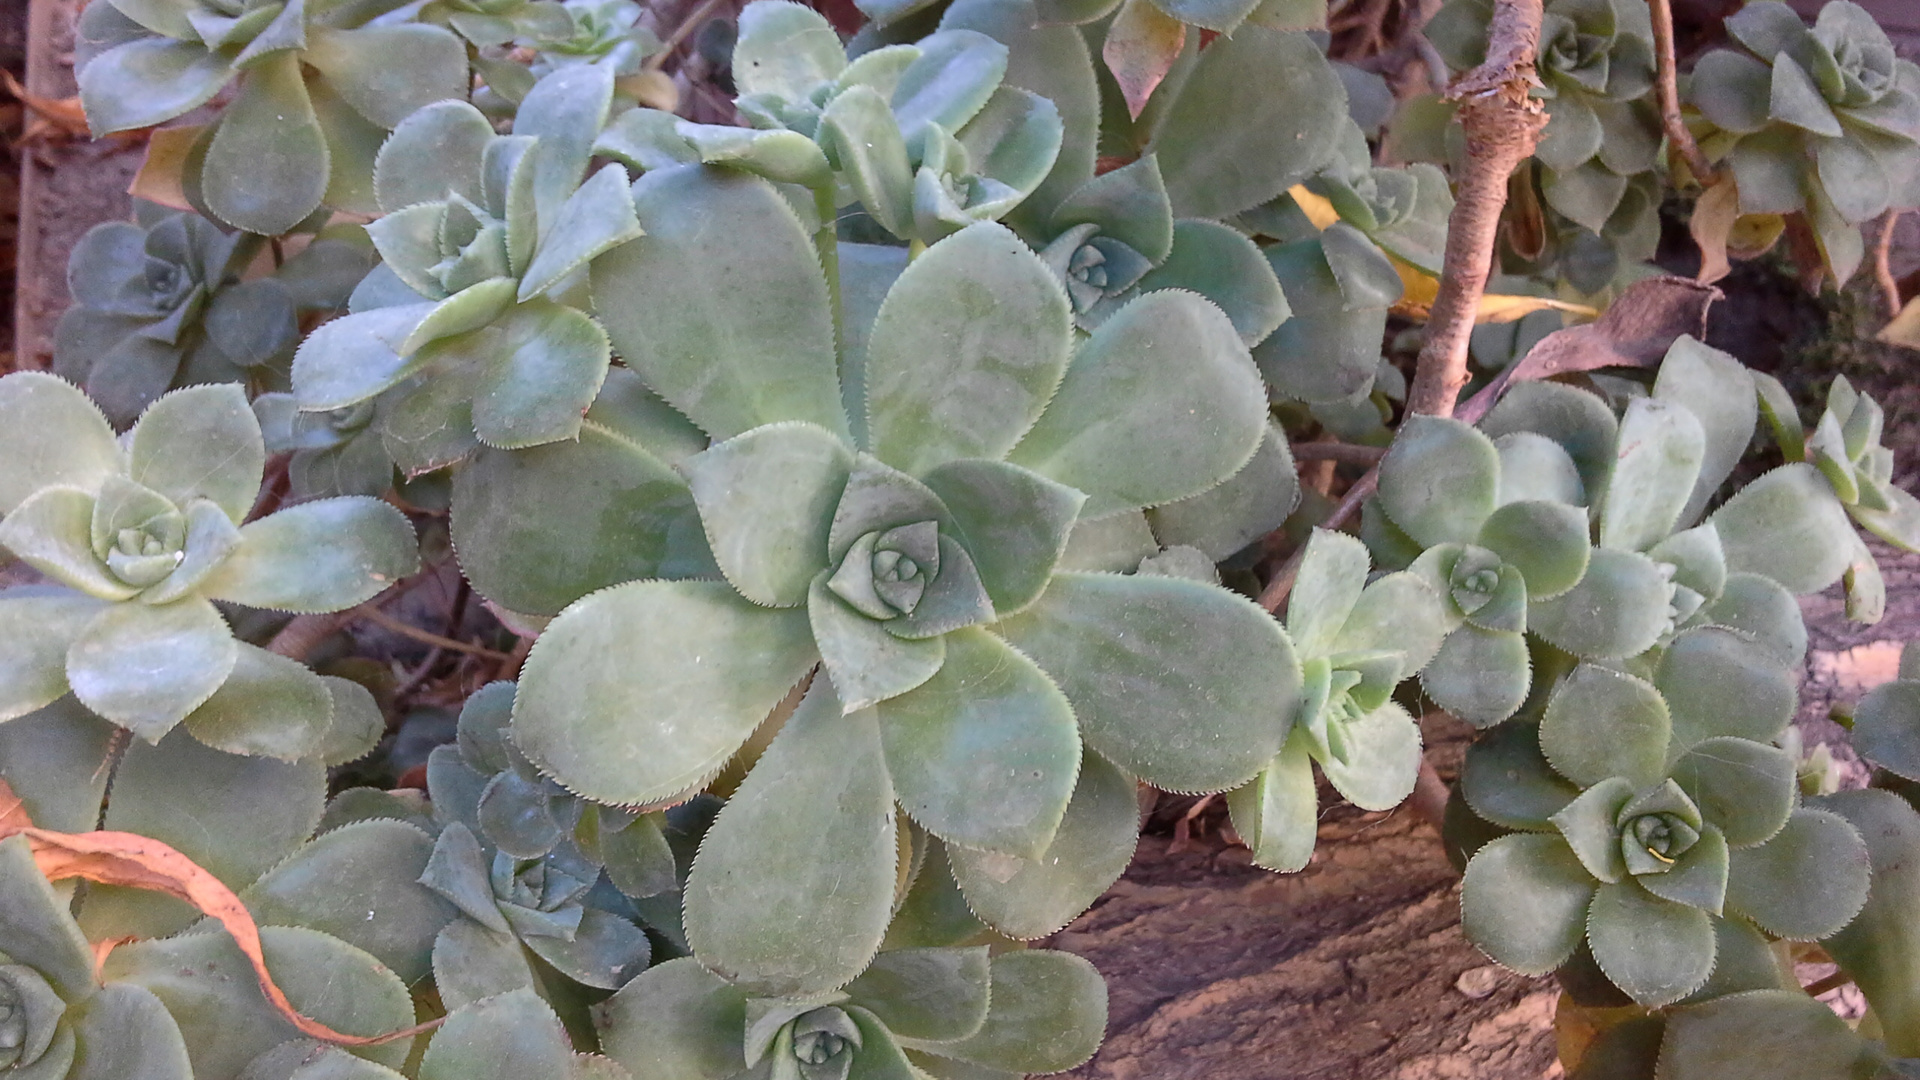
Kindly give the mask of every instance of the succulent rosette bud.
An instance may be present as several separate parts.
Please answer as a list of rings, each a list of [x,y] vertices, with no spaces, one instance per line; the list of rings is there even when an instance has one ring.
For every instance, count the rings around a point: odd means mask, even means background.
[[[1404,570],[1367,582],[1370,562],[1365,545],[1350,536],[1316,529],[1308,543],[1298,584],[1288,600],[1287,629],[1302,664],[1304,691],[1281,754],[1250,784],[1231,793],[1228,800],[1236,830],[1246,839],[1257,864],[1285,872],[1303,868],[1312,857],[1319,818],[1313,768],[1316,763],[1340,794],[1365,810],[1386,810],[1400,803],[1413,791],[1421,760],[1421,733],[1415,720],[1391,695],[1397,686],[1431,661],[1447,635],[1450,619],[1440,596],[1423,576]]]

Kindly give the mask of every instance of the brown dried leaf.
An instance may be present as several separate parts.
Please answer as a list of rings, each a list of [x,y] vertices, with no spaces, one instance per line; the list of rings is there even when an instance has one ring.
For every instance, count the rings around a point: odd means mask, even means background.
[[[1528,354],[1456,411],[1457,419],[1474,424],[1488,412],[1511,382],[1611,367],[1652,367],[1659,362],[1679,335],[1704,336],[1708,306],[1722,295],[1717,288],[1681,277],[1664,275],[1644,279],[1629,286],[1595,322],[1556,331],[1541,340]]]
[[[1181,52],[1186,32],[1185,24],[1165,14],[1150,0],[1125,0],[1107,33],[1102,55],[1120,88],[1131,117],[1137,119],[1156,87],[1160,84]]]
[[[0,69],[0,85],[37,117],[36,121],[28,126],[21,141],[42,140],[67,141],[80,138],[88,138],[91,134],[78,96],[62,99],[45,98],[28,92],[9,72]]]
[[[223,924],[253,967],[264,997],[289,1022],[309,1037],[345,1046],[372,1045],[415,1035],[438,1025],[438,1020],[381,1036],[361,1037],[342,1033],[298,1013],[273,980],[264,959],[258,926],[240,899],[227,886],[176,849],[152,838],[121,832],[64,833],[32,827],[20,798],[0,779],[0,840],[20,833],[27,837],[37,866],[50,881],[76,878],[158,892],[183,900]],[[103,960],[108,946],[97,951],[96,962]]]

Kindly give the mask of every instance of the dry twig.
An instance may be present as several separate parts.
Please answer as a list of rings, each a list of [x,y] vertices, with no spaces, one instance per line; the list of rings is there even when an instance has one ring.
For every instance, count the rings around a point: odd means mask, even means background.
[[[1704,186],[1712,186],[1720,179],[1718,170],[1708,161],[1682,118],[1677,85],[1677,63],[1673,17],[1669,0],[1648,0],[1656,47],[1656,90],[1664,128],[1671,145],[1679,152],[1694,176]]]
[[[1890,258],[1893,239],[1902,211],[1898,209],[1889,209],[1883,217],[1883,224],[1876,243],[1873,266],[1875,278],[1882,295],[1885,312],[1888,318],[1898,317],[1903,307],[1899,284],[1892,272]]]

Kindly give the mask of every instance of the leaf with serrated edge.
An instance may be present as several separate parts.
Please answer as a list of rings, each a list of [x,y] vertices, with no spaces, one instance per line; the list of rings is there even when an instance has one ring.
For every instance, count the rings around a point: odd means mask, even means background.
[[[638,581],[597,592],[569,607],[541,634],[524,668],[514,706],[513,740],[526,755],[573,791],[604,802],[642,805],[694,787],[716,772],[818,659],[804,611],[757,609],[722,582]]]

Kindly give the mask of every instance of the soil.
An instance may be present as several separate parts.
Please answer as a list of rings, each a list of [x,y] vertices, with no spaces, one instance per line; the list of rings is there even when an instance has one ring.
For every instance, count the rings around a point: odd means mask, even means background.
[[[1088,912],[1049,943],[1090,958],[1107,977],[1112,995],[1108,1041],[1095,1059],[1071,1075],[1089,1080],[1340,1080],[1540,1080],[1561,1075],[1551,1018],[1559,992],[1551,979],[1527,979],[1492,966],[1460,933],[1455,875],[1432,827],[1407,810],[1371,815],[1342,805],[1323,789],[1319,851],[1305,872],[1281,877],[1251,866],[1247,851],[1222,830],[1219,807],[1164,800],[1129,872]],[[1920,461],[1920,388],[1906,375],[1920,355],[1861,344],[1852,321],[1864,306],[1809,299],[1775,268],[1754,262],[1722,284],[1729,296],[1714,312],[1709,339],[1805,392],[1843,370],[1888,404],[1890,439],[1907,463]],[[54,323],[68,302],[63,273],[68,252],[87,227],[129,214],[126,187],[141,161],[138,142],[42,139],[19,151],[17,342],[0,366],[46,367]],[[1920,558],[1879,549],[1889,588],[1888,616],[1874,628],[1846,624],[1837,591],[1804,601],[1811,641],[1799,721],[1809,741],[1828,741],[1840,733],[1827,714],[1891,675],[1899,641],[1920,634]],[[58,100],[74,94],[70,55],[73,0],[19,0],[0,0],[0,65],[24,76],[29,93]],[[450,580],[420,593],[390,613],[426,626],[488,621],[452,597]],[[725,122],[691,41],[671,67],[696,119]],[[1452,776],[1471,732],[1444,717],[1425,724],[1430,753],[1443,777]],[[357,647],[431,670],[437,656],[361,623],[353,632]],[[1894,249],[1896,275],[1920,269],[1920,215],[1907,215]],[[658,17],[663,38],[700,5],[696,0],[662,0]],[[0,180],[0,240],[7,239],[12,194]],[[416,700],[415,713],[427,727],[452,715]],[[485,680],[485,671],[455,667],[445,683]],[[1901,42],[1905,53],[1920,36],[1918,25]],[[723,0],[708,12],[728,12],[739,0]],[[30,27],[21,65],[20,27]]]

